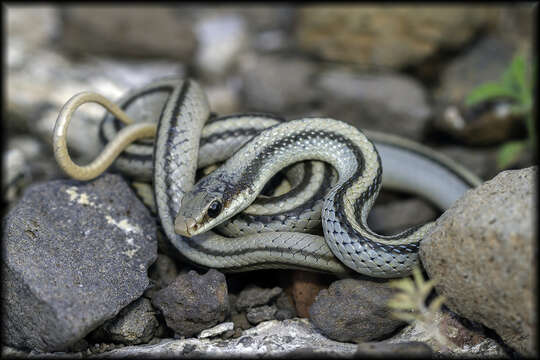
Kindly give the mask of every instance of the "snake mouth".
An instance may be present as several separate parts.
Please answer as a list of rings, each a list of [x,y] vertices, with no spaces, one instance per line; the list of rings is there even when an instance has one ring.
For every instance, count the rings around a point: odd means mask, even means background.
[[[176,233],[183,236],[190,237],[194,235],[195,235],[196,231],[199,227],[197,223],[193,218],[185,217],[181,215],[178,215],[175,220],[174,227]]]

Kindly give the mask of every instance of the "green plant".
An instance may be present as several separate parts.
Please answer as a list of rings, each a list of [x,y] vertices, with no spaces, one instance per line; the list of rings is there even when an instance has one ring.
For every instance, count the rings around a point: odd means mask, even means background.
[[[465,105],[470,106],[485,101],[502,97],[510,99],[514,102],[511,109],[512,114],[523,116],[525,120],[528,135],[528,139],[523,141],[512,141],[504,143],[499,150],[497,157],[497,166],[501,170],[514,162],[527,150],[534,151],[536,146],[535,126],[532,112],[533,108],[533,89],[534,85],[533,80],[537,68],[528,66],[524,56],[516,54],[508,67],[504,72],[498,82],[488,82],[480,85],[472,90],[465,99]]]
[[[400,290],[395,296],[388,301],[387,305],[393,310],[392,316],[410,323],[417,322],[427,332],[432,334],[434,338],[441,346],[445,350],[448,346],[448,340],[440,331],[436,320],[436,316],[445,300],[443,296],[438,296],[431,301],[429,305],[426,304],[426,300],[435,284],[434,280],[425,281],[418,266],[413,269],[413,279],[408,277],[397,280],[390,281],[389,286]]]

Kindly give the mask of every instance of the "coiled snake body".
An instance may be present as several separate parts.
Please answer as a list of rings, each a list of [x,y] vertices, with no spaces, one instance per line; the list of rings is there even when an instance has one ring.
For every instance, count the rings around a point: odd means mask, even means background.
[[[382,183],[393,188],[410,191],[424,196],[443,208],[447,207],[468,189],[477,185],[480,181],[460,166],[420,145],[389,135],[370,133],[370,138],[375,140],[376,146],[359,130],[343,122],[327,118],[308,118],[264,126],[237,143],[243,146],[219,168],[194,185],[197,168],[201,133],[211,113],[206,97],[198,84],[192,80],[169,79],[154,83],[149,88],[164,90],[167,95],[162,104],[158,124],[131,124],[120,131],[115,140],[109,143],[102,154],[90,165],[79,167],[69,159],[65,135],[71,115],[77,107],[86,101],[98,102],[108,108],[117,119],[129,124],[131,120],[119,107],[96,95],[86,94],[75,96],[63,108],[55,125],[54,142],[55,157],[62,168],[74,178],[87,179],[98,176],[132,142],[143,137],[154,137],[152,176],[157,213],[166,236],[186,258],[198,264],[227,271],[243,271],[267,268],[294,268],[343,274],[350,273],[351,269],[366,275],[378,277],[397,277],[409,274],[418,260],[418,244],[432,225],[428,224],[391,236],[381,236],[371,231],[365,221]],[[232,238],[220,235],[211,229],[249,206],[268,180],[285,166],[304,160],[319,160],[331,164],[340,175],[337,184],[325,194],[322,216],[324,236],[295,232],[263,232]],[[126,168],[135,169],[128,163],[138,158],[126,156]],[[134,173],[146,171],[139,168]],[[381,158],[384,166],[382,174]]]

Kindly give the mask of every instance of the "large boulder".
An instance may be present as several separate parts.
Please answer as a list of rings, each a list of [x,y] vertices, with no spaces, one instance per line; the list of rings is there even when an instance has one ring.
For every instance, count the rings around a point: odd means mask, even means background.
[[[2,295],[4,340],[6,344],[19,348],[26,348],[41,351],[63,351],[103,323],[118,314],[120,310],[141,296],[149,284],[147,270],[157,257],[156,224],[148,211],[120,176],[107,174],[87,183],[70,180],[60,180],[31,186],[3,220],[2,229]]]
[[[455,48],[469,41],[479,29],[492,22],[497,9],[482,7],[444,6],[375,6],[334,5],[330,6],[313,6],[305,7],[300,11],[297,32],[300,47],[314,52],[328,60],[355,63],[364,67],[383,67],[398,68],[419,63],[442,48]]]
[[[535,356],[536,302],[534,296],[536,292],[536,224],[535,180],[538,170],[536,166],[525,169],[502,172],[494,178],[475,189],[469,191],[439,218],[433,231],[420,245],[420,258],[430,278],[436,281],[436,291],[448,299],[444,302],[449,308],[467,319],[481,323],[497,332],[506,343],[526,356]]]

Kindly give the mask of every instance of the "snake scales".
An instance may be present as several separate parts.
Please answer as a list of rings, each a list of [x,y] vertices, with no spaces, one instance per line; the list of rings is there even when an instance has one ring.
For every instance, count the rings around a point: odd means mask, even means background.
[[[200,265],[233,272],[267,268],[293,268],[342,274],[350,273],[351,269],[366,275],[378,277],[397,277],[409,274],[418,260],[418,244],[433,224],[428,224],[391,236],[383,236],[373,233],[366,224],[366,219],[381,185],[422,195],[441,207],[446,208],[467,190],[480,182],[476,177],[450,160],[418,144],[390,135],[369,132],[369,139],[356,128],[337,120],[326,118],[309,118],[263,125],[237,136],[236,148],[241,147],[222,166],[195,184],[196,172],[202,151],[201,134],[215,122],[204,125],[211,114],[206,96],[200,86],[193,80],[165,79],[130,93],[116,105],[96,94],[86,93],[76,95],[65,104],[59,115],[54,132],[54,152],[58,163],[70,176],[80,179],[90,179],[99,175],[125,150],[116,165],[124,171],[151,177],[158,216],[166,235],[184,257]],[[303,160],[319,160],[331,164],[340,177],[331,189],[326,188],[321,204],[324,236],[290,231],[260,232],[233,238],[220,235],[211,229],[250,206],[269,179],[285,167]],[[88,101],[96,102],[106,107],[114,117],[129,126],[117,127],[118,133],[94,162],[86,166],[77,166],[69,158],[65,136],[71,116],[78,106]],[[152,102],[157,107],[149,112],[159,115],[158,124],[148,122],[134,123],[124,111],[134,101],[161,91],[161,100]],[[132,142],[142,138],[154,138],[152,149],[152,167],[133,165],[147,156],[148,144]],[[244,129],[249,128],[249,120],[257,116],[244,114]],[[308,195],[312,201],[318,191],[314,189]],[[385,168],[382,176],[381,158]]]

